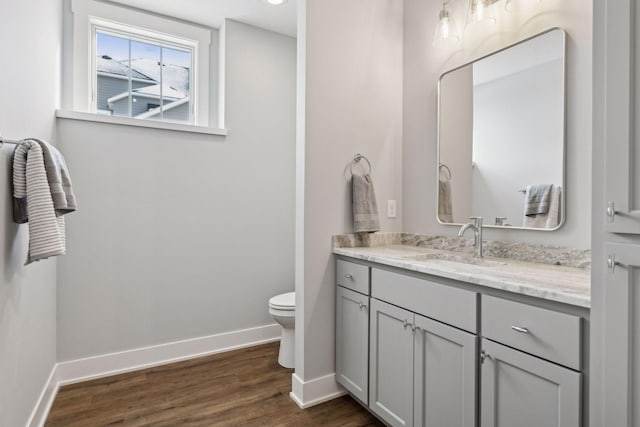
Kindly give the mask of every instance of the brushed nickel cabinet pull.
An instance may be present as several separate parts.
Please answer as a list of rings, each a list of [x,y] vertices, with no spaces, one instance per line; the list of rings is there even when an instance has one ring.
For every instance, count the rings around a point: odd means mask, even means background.
[[[615,258],[615,254],[610,254],[607,259],[607,263],[608,273],[612,276],[615,272],[615,267],[619,264],[616,260]]]
[[[615,219],[615,215],[618,213],[615,210],[614,202],[613,201],[609,201],[607,205],[606,211],[607,221],[609,223],[613,223]]]

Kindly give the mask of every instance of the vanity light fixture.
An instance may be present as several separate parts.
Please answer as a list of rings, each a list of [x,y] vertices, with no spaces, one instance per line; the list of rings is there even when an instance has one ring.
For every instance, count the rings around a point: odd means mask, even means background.
[[[281,5],[287,2],[287,0],[262,0],[266,3],[270,5]]]
[[[496,21],[493,12],[489,6],[498,1],[499,0],[469,0],[469,6],[467,20],[467,26],[479,23],[489,22],[490,23],[495,23]]]
[[[442,8],[439,13],[439,19],[434,34],[433,44],[436,46],[440,46],[447,43],[458,43],[460,40],[456,23],[454,19],[450,14],[449,10],[447,9],[448,1],[443,3]]]

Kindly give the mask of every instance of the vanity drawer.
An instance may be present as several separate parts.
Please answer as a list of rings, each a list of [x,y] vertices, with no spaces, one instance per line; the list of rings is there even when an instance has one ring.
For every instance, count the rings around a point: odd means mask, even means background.
[[[436,320],[462,329],[473,333],[477,332],[477,294],[472,292],[422,279],[373,268],[372,273],[371,296]]]
[[[577,370],[581,370],[581,321],[580,317],[493,297],[483,295],[481,304],[482,336],[548,360]]]
[[[336,280],[337,284],[360,293],[367,295],[369,295],[369,275],[370,267],[342,260],[337,260],[336,269]]]

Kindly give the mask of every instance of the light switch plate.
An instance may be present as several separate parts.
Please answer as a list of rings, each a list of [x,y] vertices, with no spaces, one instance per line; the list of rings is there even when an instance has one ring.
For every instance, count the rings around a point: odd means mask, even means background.
[[[387,203],[387,217],[390,218],[396,218],[397,214],[397,211],[396,200],[388,200]]]

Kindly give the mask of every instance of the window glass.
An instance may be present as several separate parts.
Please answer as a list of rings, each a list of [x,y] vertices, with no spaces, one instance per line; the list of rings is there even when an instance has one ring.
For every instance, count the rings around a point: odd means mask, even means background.
[[[175,100],[173,105],[165,106],[164,116],[167,120],[174,121],[189,121],[189,113],[191,110],[191,56],[191,52],[167,47],[162,48],[163,60],[163,80],[172,90],[176,91],[179,98]]]
[[[114,114],[114,110],[109,106],[109,99],[121,93],[128,93],[129,87],[129,40],[102,33],[96,33],[96,54],[97,52],[96,65],[96,112],[103,114],[124,116],[129,117],[129,103],[125,102],[118,114]]]
[[[191,50],[164,46],[161,42],[143,41],[130,37],[102,32],[98,30],[96,34],[96,101],[95,108],[98,113],[116,116],[152,120],[192,123],[192,55]]]
[[[158,104],[159,106],[163,104],[163,93],[162,70],[161,63],[162,59],[160,46],[132,40],[131,45],[130,66],[132,74],[131,89],[131,116],[134,118],[144,118],[156,120],[162,120],[162,112],[160,108],[148,108],[148,104]],[[133,73],[137,74],[135,79]]]

